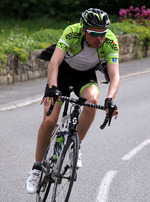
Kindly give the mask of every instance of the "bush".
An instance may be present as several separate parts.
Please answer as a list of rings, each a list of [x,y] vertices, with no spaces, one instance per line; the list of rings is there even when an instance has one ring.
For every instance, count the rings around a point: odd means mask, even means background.
[[[13,54],[18,56],[18,57],[23,63],[27,63],[29,54],[28,52],[37,49],[42,49],[46,48],[52,44],[57,42],[61,35],[63,31],[64,30],[44,29],[41,26],[41,30],[34,33],[29,36],[28,37],[25,33],[25,30],[22,28],[23,27],[18,25],[12,29],[10,33],[10,35],[5,42],[1,43],[0,48],[0,63],[4,65],[6,63],[7,55],[8,54]]]
[[[123,22],[120,22],[114,23],[110,25],[110,29],[117,35],[123,34],[127,34],[134,33],[138,35],[141,40],[142,41],[146,40],[150,41],[150,29],[141,25],[136,23],[137,22],[131,23],[129,23],[131,22],[127,20]]]
[[[63,31],[64,30],[59,29],[61,30],[47,29],[44,30],[42,27],[41,30],[36,32],[33,34],[32,35],[32,39],[33,37],[34,41],[37,41],[43,43],[56,43],[60,37]]]
[[[133,23],[135,22],[142,25],[146,26],[150,26],[150,9],[146,8],[145,4],[144,6],[141,7],[141,9],[138,7],[134,8],[133,6],[130,6],[129,9],[125,9],[121,8],[119,11],[119,14],[121,22],[125,20],[130,19],[130,22]]]
[[[15,29],[11,30],[10,36],[8,37],[6,41],[2,43],[0,47],[1,49],[1,63],[5,63],[6,56],[4,55],[7,54],[13,54],[17,55],[20,60],[22,60],[22,62],[27,63],[29,54],[28,51],[31,50],[34,43],[34,42],[31,37],[27,37],[25,33],[24,34],[19,26],[16,26]],[[2,59],[3,57],[3,61]]]
[[[2,47],[0,47],[0,65],[1,63],[3,67],[6,63],[7,56],[5,55]]]
[[[113,24],[112,29],[115,33],[115,28],[116,30],[117,34],[122,34],[135,33],[137,37],[138,41],[141,45],[145,42],[145,40],[148,45],[150,41],[150,28],[149,30],[150,23],[150,9],[146,8],[145,4],[144,6],[140,7],[142,8],[130,6],[129,9],[125,9],[121,8],[119,11],[119,14],[121,23],[117,23]],[[118,32],[120,31],[120,33]],[[121,29],[121,32],[120,30]]]
[[[81,16],[81,14],[84,10],[92,7],[95,8],[99,8],[103,10],[109,14],[116,15],[117,15],[120,8],[128,7],[131,5],[140,7],[144,4],[150,7],[150,1],[146,0],[132,0],[128,1],[124,0],[107,0],[103,1],[97,0],[87,0],[89,1],[83,0],[51,0],[25,0],[27,1],[22,0],[18,0],[14,1],[10,0],[1,0],[0,7],[0,14],[3,18],[7,18],[6,17],[19,19],[26,20],[30,18],[38,19],[44,16],[49,17],[49,19],[59,19],[60,22],[65,19],[66,20],[74,20],[75,22],[75,19],[79,20]]]
[[[45,17],[41,19],[22,21],[17,21],[18,25],[13,25],[17,22],[9,19],[9,22],[5,21],[0,22],[0,35],[2,36],[0,42],[0,63],[5,65],[7,57],[7,54],[14,54],[26,64],[28,60],[28,52],[37,49],[44,49],[52,44],[57,42],[67,24],[71,24],[71,22],[64,21],[58,22],[60,21],[49,20]],[[129,9],[120,9],[119,13],[121,21],[117,22],[115,21],[119,21],[119,16],[110,15],[111,24],[110,28],[116,35],[132,33],[136,34],[140,44],[142,44],[143,41],[150,42],[150,31],[149,27],[150,19],[150,9],[146,9],[146,7],[142,6],[141,9],[135,8],[132,6],[130,6]],[[140,13],[140,18],[139,16]],[[55,29],[58,28],[60,29]]]

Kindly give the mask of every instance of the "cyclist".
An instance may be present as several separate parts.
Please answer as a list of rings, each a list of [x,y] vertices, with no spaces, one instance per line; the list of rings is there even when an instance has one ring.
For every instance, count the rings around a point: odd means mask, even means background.
[[[58,42],[50,60],[48,67],[48,83],[45,91],[45,95],[41,102],[44,103],[44,117],[39,130],[36,149],[35,160],[34,164],[27,181],[27,191],[30,193],[36,193],[38,184],[40,177],[42,159],[50,140],[50,135],[54,128],[58,118],[61,107],[61,104],[56,102],[52,114],[46,117],[46,113],[53,102],[53,97],[50,104],[49,98],[54,96],[52,95],[59,90],[63,95],[67,95],[68,86],[73,86],[75,94],[78,96],[85,97],[90,102],[97,104],[99,93],[99,89],[95,72],[95,68],[99,63],[101,58],[107,58],[107,69],[110,81],[109,87],[106,99],[105,98],[106,113],[109,113],[109,109],[119,88],[120,81],[119,72],[119,49],[117,39],[113,33],[108,29],[110,21],[107,13],[99,9],[91,8],[82,13],[80,22],[69,26],[65,29],[61,37]],[[84,107],[79,118],[78,128],[77,128],[79,136],[80,142],[81,143],[93,121],[95,116],[96,110],[92,108]],[[80,150],[77,167],[82,167],[81,151]],[[111,115],[117,117],[117,109],[115,109]]]

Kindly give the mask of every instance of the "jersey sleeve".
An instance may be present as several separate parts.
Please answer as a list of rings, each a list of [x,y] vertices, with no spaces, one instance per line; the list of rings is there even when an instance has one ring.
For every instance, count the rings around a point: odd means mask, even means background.
[[[115,41],[114,39],[109,41],[108,42],[108,43],[110,47],[108,52],[106,56],[107,62],[107,64],[115,63],[119,63],[119,47],[117,39]]]
[[[106,37],[101,50],[100,55],[100,59],[101,57],[104,58],[104,56],[107,60],[107,64],[115,63],[119,63],[119,46],[118,41],[115,35],[109,30],[109,31],[106,35]]]
[[[71,26],[68,26],[64,31],[56,46],[57,47],[58,47],[64,51],[66,54],[67,52],[70,48],[72,42],[71,37],[72,33],[72,29]]]

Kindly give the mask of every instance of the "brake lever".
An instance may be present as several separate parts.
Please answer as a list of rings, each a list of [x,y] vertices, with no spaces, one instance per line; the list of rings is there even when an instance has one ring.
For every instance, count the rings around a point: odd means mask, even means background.
[[[106,114],[103,124],[100,126],[100,130],[101,128],[103,130],[106,126],[109,120],[109,116],[110,115]]]
[[[50,116],[51,112],[52,113],[54,107],[54,103],[53,105],[51,104],[48,111],[46,112],[46,116]]]
[[[51,112],[52,113],[55,103],[57,100],[59,96],[59,93],[56,93],[54,99],[54,104],[51,104],[48,111],[46,112],[46,116],[50,116]]]
[[[109,120],[108,125],[109,127],[111,123],[113,110],[110,110],[109,114],[108,112]]]
[[[102,129],[103,130],[106,126],[108,122],[108,126],[112,125],[111,124],[112,116],[114,110],[112,109],[110,109],[108,113],[108,115],[107,113],[103,123],[100,127],[100,129]]]

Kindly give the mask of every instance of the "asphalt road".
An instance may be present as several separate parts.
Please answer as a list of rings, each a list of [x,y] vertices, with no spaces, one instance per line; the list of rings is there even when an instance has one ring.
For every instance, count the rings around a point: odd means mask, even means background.
[[[28,105],[28,104],[35,103],[40,100],[44,93],[47,78],[43,78],[45,79],[40,79],[32,81],[20,83],[15,83],[14,85],[0,86],[0,111],[6,110],[8,109],[12,109]],[[132,77],[143,74],[150,73],[150,58],[143,58],[143,59],[128,61],[130,62],[125,62],[120,64],[120,71],[121,79]],[[99,83],[104,79],[101,73],[97,72],[98,79]]]
[[[132,71],[126,74],[126,70],[130,67],[137,66],[138,61],[127,63],[123,63],[122,71],[127,76],[122,77],[120,89],[115,100],[119,110],[119,116],[117,120],[113,120],[112,125],[104,130],[100,130],[99,126],[102,122],[105,115],[104,112],[98,111],[94,122],[82,144],[83,164],[83,168],[78,171],[78,178],[73,188],[70,202],[150,202],[150,174],[149,170],[150,166],[150,134],[149,136],[150,126],[149,122],[150,118],[150,92],[149,88],[150,84],[149,63],[150,59],[146,59],[147,68],[143,68],[139,76],[139,71]],[[0,202],[35,202],[35,196],[27,194],[25,187],[25,183],[33,162],[38,129],[43,117],[43,107],[39,105],[39,102],[29,102],[19,107],[9,110],[3,108],[0,113],[0,151],[1,155],[0,178]],[[7,100],[3,103],[11,103],[2,94],[8,92],[17,97],[11,102],[16,103],[23,103],[24,100],[22,96],[20,101],[16,100],[21,88],[22,95],[23,97],[23,88],[27,98],[27,90],[31,88],[37,89],[36,85],[28,85],[35,82],[30,82],[25,84],[29,88],[21,87],[17,84],[18,91],[13,92],[14,86],[10,86],[6,88],[1,88],[1,107],[3,100]],[[101,85],[99,102],[102,104],[105,98],[108,86],[106,85]],[[29,98],[42,94],[42,88],[40,83],[39,94],[30,93]],[[45,80],[40,80],[44,84]]]

